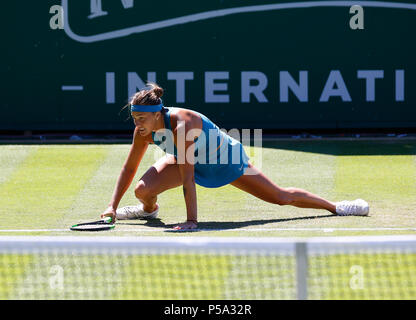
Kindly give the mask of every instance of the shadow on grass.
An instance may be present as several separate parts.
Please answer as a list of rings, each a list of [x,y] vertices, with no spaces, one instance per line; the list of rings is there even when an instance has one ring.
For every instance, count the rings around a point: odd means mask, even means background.
[[[295,217],[291,218],[269,219],[256,220],[238,221],[222,221],[198,222],[198,229],[194,230],[190,230],[186,232],[207,231],[211,231],[230,230],[243,228],[253,226],[260,226],[266,225],[272,223],[278,223],[294,221],[305,220],[312,220],[324,218],[337,217],[333,214],[327,214],[329,215],[309,216]],[[179,223],[172,224],[165,224],[161,219],[157,218],[158,219],[143,220],[139,220],[136,222],[123,222],[119,224],[122,225],[145,226],[147,227],[162,228],[168,229],[165,232],[185,232],[187,231],[175,230],[171,229]],[[144,224],[140,223],[146,221]]]

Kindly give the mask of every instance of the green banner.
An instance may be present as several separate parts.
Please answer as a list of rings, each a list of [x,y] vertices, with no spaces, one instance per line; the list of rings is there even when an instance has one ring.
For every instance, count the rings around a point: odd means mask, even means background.
[[[416,1],[305,1],[237,0],[183,1],[161,0],[156,2],[133,0],[50,0],[36,1],[5,2],[1,4],[8,27],[3,39],[4,49],[1,53],[2,99],[0,105],[0,130],[126,130],[134,127],[126,112],[120,113],[122,107],[134,93],[144,87],[145,81],[155,81],[166,90],[163,99],[165,105],[189,108],[205,114],[222,128],[300,129],[323,128],[373,128],[416,127],[416,40]]]

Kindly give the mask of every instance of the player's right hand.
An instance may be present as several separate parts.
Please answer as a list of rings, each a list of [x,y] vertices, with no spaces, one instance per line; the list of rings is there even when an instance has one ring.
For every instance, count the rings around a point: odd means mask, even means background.
[[[112,219],[112,223],[115,223],[116,221],[116,209],[112,208],[113,207],[108,207],[101,215],[101,217],[102,219],[107,217],[111,217]]]

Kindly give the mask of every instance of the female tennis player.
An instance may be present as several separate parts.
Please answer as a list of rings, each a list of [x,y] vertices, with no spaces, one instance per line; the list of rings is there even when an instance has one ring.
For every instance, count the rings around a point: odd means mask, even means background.
[[[197,228],[197,205],[196,184],[209,188],[216,188],[229,184],[270,203],[281,205],[289,205],[302,208],[324,209],[339,215],[368,215],[369,205],[362,199],[351,201],[331,202],[307,191],[296,188],[283,188],[277,185],[251,164],[242,144],[222,131],[204,115],[188,109],[164,107],[161,98],[165,90],[152,82],[147,88],[138,92],[131,98],[129,105],[135,126],[132,146],[119,176],[109,206],[100,217],[112,216],[113,221],[129,219],[151,219],[157,216],[159,209],[157,198],[159,194],[169,189],[182,186],[188,219],[174,227],[175,230],[187,230]],[[135,187],[135,195],[139,201],[139,205],[117,209],[122,197],[130,185],[149,144],[156,144],[166,152],[166,157],[163,157],[145,172]]]

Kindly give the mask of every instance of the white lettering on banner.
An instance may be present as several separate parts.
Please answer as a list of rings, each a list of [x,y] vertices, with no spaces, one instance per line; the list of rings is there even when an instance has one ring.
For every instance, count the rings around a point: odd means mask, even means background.
[[[404,101],[405,99],[404,95],[405,81],[404,77],[405,71],[403,70],[396,70],[395,74],[396,74],[395,82],[396,86],[395,85],[396,93],[395,97],[396,101]]]
[[[88,17],[88,19],[92,19],[103,16],[108,14],[108,12],[107,11],[103,11],[102,6],[102,0],[90,0],[90,10],[91,14]],[[134,8],[134,0],[121,0],[124,9]]]
[[[194,73],[192,72],[168,72],[167,75],[167,79],[176,81],[176,102],[179,103],[184,103],[185,101],[185,81],[188,80],[193,80],[194,78]]]
[[[289,87],[295,95],[299,100],[301,102],[308,102],[308,71],[299,71],[299,84],[295,81],[287,71],[280,71],[280,102],[289,102]]]
[[[102,1],[100,0],[90,0],[90,9],[91,13],[88,17],[88,19],[91,19],[99,17],[108,14],[108,12],[102,10]]]
[[[258,102],[262,103],[266,103],[269,101],[266,97],[263,92],[267,88],[268,82],[267,76],[264,73],[255,71],[253,72],[246,72],[241,72],[241,102],[246,103],[250,103],[250,97],[252,93],[255,96]],[[259,83],[256,85],[251,85],[251,80],[255,80]]]
[[[146,87],[145,81],[144,81],[134,72],[128,72],[128,97],[132,97],[137,91],[141,90]],[[156,72],[148,72],[146,82],[155,82],[156,84]]]
[[[113,72],[106,72],[106,103],[108,104],[115,103],[115,73]]]
[[[329,101],[329,98],[335,96],[340,96],[342,99],[342,101],[346,101],[350,102],[351,98],[341,74],[339,70],[335,70],[331,71],[322,93],[322,94],[319,101],[321,102],[325,102]],[[334,87],[336,84],[336,88]]]
[[[205,72],[205,103],[230,103],[229,95],[225,94],[215,94],[215,91],[224,91],[228,90],[228,83],[219,83],[214,80],[229,80],[229,72]]]
[[[299,71],[299,80],[295,79],[288,71],[279,71],[279,79],[278,102],[285,103],[296,101],[301,102],[309,102],[309,81],[310,71]],[[267,88],[268,84],[268,79],[266,74],[258,71],[241,71],[241,92],[240,101],[235,102],[248,103],[258,102],[263,103],[269,103],[269,99],[265,96],[264,92]],[[228,82],[223,82],[230,79],[228,71],[205,72],[205,81],[204,85],[205,97],[205,103],[230,103],[230,96],[228,90]],[[349,91],[341,73],[339,70],[331,70],[323,88],[320,97],[319,102],[324,103],[328,102],[334,97],[340,97],[343,103],[352,101]],[[377,98],[376,95],[376,80],[379,79],[377,83],[383,81],[385,76],[385,70],[357,70],[357,79],[361,79],[365,80],[365,85],[361,86],[363,88],[362,93],[359,94],[359,98],[369,102],[375,102]],[[164,79],[173,80],[176,85],[176,103],[186,103],[186,83],[195,79],[195,75],[193,71],[183,72],[178,72],[168,71]],[[128,97],[132,96],[139,90],[145,88],[145,81],[157,82],[157,76],[156,72],[147,72],[147,79],[143,77],[146,73],[140,73],[141,77],[135,72],[127,72],[128,90]],[[399,69],[394,71],[394,84],[392,96],[395,95],[395,101],[401,102],[405,101],[405,70]],[[106,103],[109,104],[115,103],[116,89],[115,82],[116,74],[113,72],[106,72]],[[254,86],[249,82],[254,79],[258,82]],[[290,96],[289,92],[293,92],[293,97]]]
[[[357,78],[360,79],[366,79],[366,101],[375,101],[375,79],[383,79],[384,77],[384,71],[382,70],[358,70],[357,74]]]

